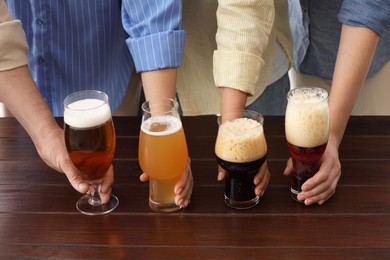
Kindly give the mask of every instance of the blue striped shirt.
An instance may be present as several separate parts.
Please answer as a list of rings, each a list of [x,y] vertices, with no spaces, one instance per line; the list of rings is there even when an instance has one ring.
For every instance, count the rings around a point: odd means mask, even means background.
[[[119,106],[125,94],[130,76],[135,67],[140,72],[180,66],[183,52],[185,33],[181,28],[181,0],[69,0],[5,0],[13,18],[21,20],[26,34],[29,46],[29,67],[34,80],[38,86],[41,93],[55,116],[63,116],[63,100],[70,93],[85,89],[96,89],[106,92],[110,99],[110,104],[113,111]]]

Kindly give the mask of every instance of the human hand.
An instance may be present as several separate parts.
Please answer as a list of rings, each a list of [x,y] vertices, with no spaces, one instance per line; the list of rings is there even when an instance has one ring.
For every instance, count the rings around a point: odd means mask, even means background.
[[[324,203],[335,193],[337,184],[341,174],[341,166],[338,155],[338,149],[328,144],[328,145],[320,161],[320,168],[318,172],[311,178],[306,181],[302,186],[302,190],[297,197],[299,201],[304,201],[304,205],[309,205],[317,203],[321,205]],[[286,168],[283,174],[287,176],[291,175],[293,171],[293,166],[291,157],[289,159]]]
[[[75,167],[69,157],[66,147],[63,135],[63,130],[57,126],[47,131],[45,137],[38,138],[41,140],[35,140],[36,147],[39,154],[42,159],[45,163],[56,171],[64,173],[68,179],[73,188],[79,192],[85,194],[89,194],[90,186],[87,181],[82,178],[80,173]],[[102,182],[100,194],[102,203],[108,202],[111,193],[111,189],[114,179],[113,166],[111,165],[107,173]]]
[[[264,195],[265,191],[268,186],[270,178],[270,173],[268,167],[267,161],[265,161],[254,178],[254,184],[256,185],[255,189],[255,193],[256,195],[261,197]],[[218,174],[217,179],[218,181],[222,181],[225,177],[227,173],[226,172],[219,164],[218,167]]]
[[[192,171],[190,166],[191,162],[190,158],[189,158],[186,170],[185,171],[181,178],[176,184],[174,190],[176,195],[175,197],[175,201],[176,205],[181,206],[179,207],[185,208],[189,205],[194,183],[193,178]],[[149,179],[148,175],[146,173],[142,173],[139,179],[143,182],[148,181]]]

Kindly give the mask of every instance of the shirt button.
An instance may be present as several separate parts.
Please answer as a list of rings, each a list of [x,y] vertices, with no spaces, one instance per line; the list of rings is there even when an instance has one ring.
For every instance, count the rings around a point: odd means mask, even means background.
[[[45,59],[42,57],[38,57],[38,63],[42,63],[41,64],[45,62]]]
[[[38,25],[43,25],[44,23],[45,22],[41,19],[37,19],[36,22]]]

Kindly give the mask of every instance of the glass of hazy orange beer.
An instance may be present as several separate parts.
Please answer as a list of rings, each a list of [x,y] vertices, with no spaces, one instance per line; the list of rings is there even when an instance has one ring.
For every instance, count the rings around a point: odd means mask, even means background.
[[[175,197],[174,188],[176,184],[180,179],[187,167],[189,158],[185,136],[178,110],[178,104],[174,99],[154,99],[147,101],[142,104],[143,117],[140,131],[139,148],[139,162],[142,169],[149,177],[149,205],[152,210],[158,212],[174,212],[181,208],[175,204]]]
[[[102,203],[99,194],[102,181],[111,165],[114,156],[116,144],[116,137],[109,104],[108,96],[103,92],[92,90],[86,90],[71,94],[64,99],[64,132],[66,147],[70,158],[75,167],[78,169],[84,180],[88,181],[90,188],[89,194],[84,196],[79,199],[76,205],[77,209],[82,213],[88,215],[100,215],[109,213],[116,208],[119,202],[117,197],[111,194],[108,203]]]
[[[255,189],[254,178],[258,171],[265,161],[267,153],[267,146],[263,128],[263,124],[264,120],[261,114],[254,111],[245,110],[231,113],[225,113],[218,117],[219,128],[215,146],[215,151],[217,162],[227,173],[225,184],[225,188],[224,199],[226,204],[231,207],[237,209],[247,209],[253,207],[258,204],[259,198],[255,193]]]
[[[291,180],[291,198],[300,202],[297,197],[301,190],[302,185],[318,171],[320,166],[319,162],[327,146],[329,131],[329,119],[328,96],[327,91],[321,88],[313,87],[301,87],[290,90],[287,95],[288,102],[286,110],[285,121],[285,131],[288,147],[292,160],[294,169]]]

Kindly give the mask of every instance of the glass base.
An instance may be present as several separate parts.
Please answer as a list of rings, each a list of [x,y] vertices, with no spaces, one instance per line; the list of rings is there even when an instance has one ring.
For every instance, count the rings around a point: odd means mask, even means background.
[[[304,203],[304,201],[301,201],[297,199],[297,197],[300,192],[297,191],[292,188],[290,189],[291,193],[291,198],[295,201],[300,203]]]
[[[225,195],[224,196],[224,200],[227,206],[228,206],[235,209],[247,209],[251,208],[255,206],[259,203],[259,196],[257,196],[250,200],[244,201],[236,201],[232,200]]]
[[[149,198],[149,206],[153,211],[157,212],[161,212],[168,213],[177,211],[181,209],[182,208],[174,203],[175,202],[169,203],[158,203]]]
[[[111,194],[108,202],[104,204],[96,206],[91,205],[89,202],[90,195],[85,195],[79,199],[77,203],[76,202],[76,207],[78,211],[85,215],[103,215],[107,214],[111,212],[118,206],[119,202],[118,198],[115,195]]]

